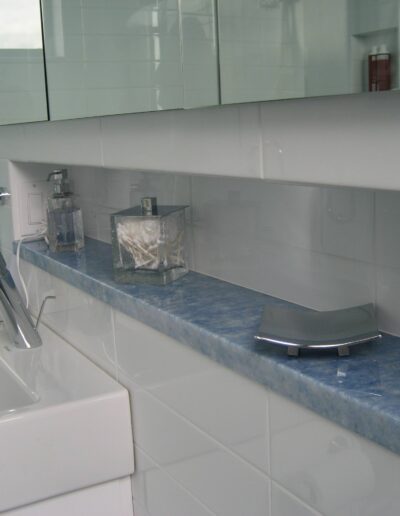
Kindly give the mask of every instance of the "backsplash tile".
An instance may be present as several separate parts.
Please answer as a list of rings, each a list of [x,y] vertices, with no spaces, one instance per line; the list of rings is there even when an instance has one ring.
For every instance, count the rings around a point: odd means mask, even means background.
[[[379,266],[387,267],[400,268],[400,236],[398,222],[400,219],[400,192],[376,192],[376,261]]]
[[[157,196],[159,204],[187,204],[191,206],[189,221],[191,225],[191,268],[199,272],[317,309],[333,309],[373,301],[375,297],[373,258],[373,228],[374,192],[354,189],[300,186],[268,183],[258,180],[101,169],[86,167],[71,167],[71,176],[82,205],[87,235],[110,243],[110,213],[139,204],[142,196]]]
[[[397,295],[393,285],[400,284],[400,246],[397,242],[397,223],[400,212],[400,193],[341,187],[308,186],[269,182],[258,179],[226,177],[76,166],[68,167],[74,188],[82,208],[86,235],[110,243],[111,239],[110,214],[140,203],[143,196],[157,196],[159,204],[188,204],[191,208],[186,215],[189,226],[189,263],[192,270],[319,310],[329,310],[370,302],[378,302],[380,329],[400,335],[400,314],[396,308]],[[49,165],[15,163],[14,169],[27,175],[30,165],[37,178],[41,169],[45,178]]]

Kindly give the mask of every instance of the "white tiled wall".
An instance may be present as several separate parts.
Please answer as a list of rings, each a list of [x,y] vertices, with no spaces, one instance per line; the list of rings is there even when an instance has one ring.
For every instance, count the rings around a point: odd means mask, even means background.
[[[193,269],[320,309],[377,300],[381,329],[400,334],[399,318],[400,314],[396,285],[400,283],[397,219],[399,196],[396,192],[274,184],[263,179],[284,181],[400,189],[397,134],[400,121],[400,96],[387,94],[242,105],[187,111],[177,111],[0,127],[0,157],[47,164],[106,166],[113,171],[77,167],[74,172],[81,198],[88,234],[105,240],[109,239],[109,213],[138,201],[141,194],[155,193],[162,202],[186,202],[193,207]]]
[[[0,249],[4,255],[8,262],[12,254],[12,244],[14,231],[13,228],[13,217],[12,212],[11,203],[9,200],[3,204],[0,203]],[[0,187],[3,187],[6,191],[10,192],[11,188],[9,174],[8,161],[0,159]]]
[[[130,171],[104,168],[71,166],[69,170],[82,209],[86,235],[110,243],[111,239],[110,214],[140,203],[141,196],[156,195],[160,204],[187,204],[191,206],[188,218],[190,233],[190,265],[193,270],[319,310],[335,309],[370,302],[377,303],[380,329],[400,335],[400,311],[396,285],[400,285],[400,248],[396,238],[398,217],[400,213],[400,193],[349,188],[289,185],[265,182],[261,180]],[[44,180],[51,169],[50,165],[14,163],[13,168],[14,177],[21,177],[21,184],[16,181],[15,188],[21,190],[23,181],[33,178],[38,185],[41,171]],[[19,205],[24,207],[25,199],[18,199]]]
[[[400,250],[395,237],[400,204],[400,193],[334,187],[300,186],[269,183],[259,180],[184,175],[72,166],[70,172],[83,214],[87,236],[111,242],[110,214],[140,203],[141,196],[156,195],[160,204],[187,204],[191,206],[189,220],[191,237],[190,242],[191,268],[199,272],[317,309],[332,309],[370,302],[377,302],[381,329],[400,334],[400,316],[394,284],[400,283]],[[41,166],[18,163],[15,169],[29,177],[39,172]],[[50,168],[42,164],[44,176]]]
[[[300,183],[358,186],[372,188],[400,189],[400,177],[397,172],[398,156],[398,142],[397,131],[400,121],[400,95],[392,93],[385,93],[229,106],[184,111],[180,110],[57,122],[48,122],[0,127],[0,158],[37,162],[108,166],[138,170],[148,170],[255,178]]]
[[[111,322],[104,323],[110,329],[99,338],[99,318],[92,315],[104,313],[104,304],[25,262],[23,272],[33,292],[41,299],[51,289],[60,295],[45,310],[44,321],[59,332],[61,318],[65,321],[62,331],[67,340],[126,386],[130,390],[135,444],[136,471],[133,477],[133,489],[135,516],[321,516],[377,516],[397,516],[399,503],[400,457],[316,415],[221,366],[170,338],[118,312],[111,310]],[[85,324],[81,324],[81,312],[85,314]]]

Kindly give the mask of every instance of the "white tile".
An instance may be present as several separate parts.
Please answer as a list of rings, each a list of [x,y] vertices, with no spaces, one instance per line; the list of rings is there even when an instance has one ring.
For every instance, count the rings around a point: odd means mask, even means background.
[[[310,506],[328,516],[373,516],[380,514],[395,516],[398,512],[399,497],[398,488],[400,477],[400,460],[399,456],[338,426],[295,404],[280,396],[270,393],[271,450],[271,468],[272,478]]]
[[[169,381],[151,390],[154,395],[187,419],[227,447],[266,473],[269,471],[267,416],[267,396],[265,388],[257,385],[223,367],[218,366],[206,370]]]
[[[400,268],[387,268],[377,266],[376,276],[377,286],[377,311],[379,328],[383,331],[396,335],[400,335],[400,313],[399,296],[398,296],[400,285]]]
[[[216,109],[206,109],[199,111],[177,111],[158,114],[148,114],[119,117],[112,117],[102,120],[102,132],[104,159],[104,165],[149,170],[166,170],[179,172],[256,177],[260,177],[260,155],[258,131],[258,106],[229,106]]]
[[[372,265],[312,251],[276,241],[271,242],[259,240],[253,245],[256,240],[256,235],[235,232],[234,235],[218,231],[217,223],[213,221],[212,232],[210,225],[207,238],[204,231],[200,235],[195,231],[195,249],[196,269],[200,272],[280,298],[316,309],[325,310],[340,308],[373,301],[375,297],[374,282],[374,273]],[[204,252],[206,244],[213,252]],[[204,220],[203,228],[207,227]]]
[[[152,394],[221,443],[263,471],[268,472],[267,398],[265,389],[216,364],[209,359],[145,325],[115,311],[115,331],[120,380],[134,392],[142,388],[151,390]]]
[[[317,512],[306,505],[274,482],[271,482],[271,516],[321,516]]]
[[[29,160],[40,162],[47,162],[63,164],[100,165],[102,161],[101,154],[101,148],[99,134],[99,123],[98,119],[88,119],[77,121],[68,121],[30,124],[24,125],[25,137],[25,156],[29,156]]]
[[[57,299],[48,301],[43,314],[43,321],[66,339],[80,351],[111,375],[116,378],[116,358],[113,331],[112,312],[109,306],[47,273],[37,269],[38,299],[39,304],[46,295],[55,295]]]
[[[322,252],[322,201],[323,191],[320,187],[301,186],[267,183],[261,180],[226,178],[192,177],[192,199],[194,222],[198,232],[204,239],[206,230],[213,239],[217,232],[220,238],[230,241],[228,245],[240,252],[242,248],[246,248],[257,253],[257,247],[267,242],[269,246],[280,243]],[[245,244],[242,239],[249,239]]]
[[[352,188],[321,188],[322,206],[322,244],[323,252],[347,258],[354,259],[371,263],[374,259],[374,192]]]
[[[101,120],[103,152],[104,156],[104,165],[111,167],[120,167],[140,169],[172,170],[171,165],[167,160],[168,153],[172,150],[173,145],[172,136],[172,122],[173,114],[169,112],[161,113],[139,114],[105,118]],[[169,161],[173,160],[170,156]]]
[[[12,205],[12,199],[8,199],[4,204],[0,204],[0,250],[12,252],[13,232]],[[11,193],[11,185],[9,168],[9,164],[7,160],[0,159],[0,187],[4,188],[6,191]],[[0,134],[0,142],[1,140],[1,132]]]
[[[400,99],[397,95],[382,93],[378,95],[363,95],[273,103],[265,103],[261,106],[262,114],[264,153],[264,177],[270,179],[278,179],[286,181],[303,181],[312,183],[386,188],[400,188],[400,180],[395,177],[392,172],[397,165],[396,150],[398,146],[396,132],[400,119],[398,107]],[[377,141],[376,127],[385,127],[385,136]]]
[[[398,222],[400,214],[400,192],[375,192],[376,206],[376,261],[378,266],[398,268],[400,265],[400,242],[397,236],[398,228]]]
[[[357,263],[354,258],[372,262],[373,252],[373,203],[372,194],[360,190],[326,189],[315,187],[266,183],[262,181],[231,178],[214,178],[192,177],[192,212],[195,267],[198,271],[269,294],[318,309],[332,309],[374,300],[374,277],[372,265]]]
[[[268,514],[269,498],[269,479],[230,453],[226,452],[192,425],[186,422],[144,391],[136,391],[133,400],[133,416],[135,442],[160,466],[195,497],[217,514],[228,514],[232,516],[240,516],[249,513],[255,516]]]
[[[161,469],[142,451],[136,447],[135,450],[135,473],[132,478],[135,516],[212,516],[214,513],[209,510],[202,504],[193,498],[188,492],[175,482]]]
[[[149,388],[163,385],[180,378],[197,374],[217,367],[215,363],[207,358],[144,324],[119,312],[115,311],[115,338],[118,360],[119,374],[138,388]]]
[[[269,514],[269,479],[250,470],[241,463],[221,451],[217,451],[208,455],[196,456],[189,462],[180,462],[171,466],[168,471],[187,487],[194,495],[206,504],[217,514],[225,514],[241,516],[247,514],[264,516]]]

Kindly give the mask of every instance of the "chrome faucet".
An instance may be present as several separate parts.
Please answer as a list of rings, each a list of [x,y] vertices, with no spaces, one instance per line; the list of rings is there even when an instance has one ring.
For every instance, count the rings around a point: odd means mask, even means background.
[[[40,317],[35,325],[17,289],[11,274],[7,267],[2,253],[0,251],[0,317],[3,321],[7,332],[12,341],[17,348],[26,349],[35,348],[41,346],[42,341],[37,329],[39,323]],[[43,308],[43,304],[40,314],[40,316]]]

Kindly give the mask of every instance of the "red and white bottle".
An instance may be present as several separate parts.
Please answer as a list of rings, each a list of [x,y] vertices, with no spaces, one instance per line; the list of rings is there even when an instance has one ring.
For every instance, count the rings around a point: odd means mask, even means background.
[[[385,44],[380,45],[376,58],[377,80],[377,91],[386,91],[391,89],[391,55],[388,50]]]

